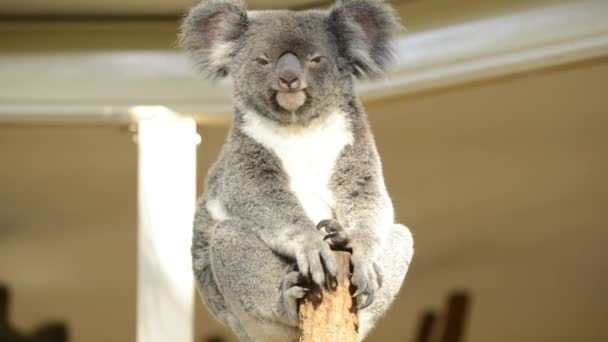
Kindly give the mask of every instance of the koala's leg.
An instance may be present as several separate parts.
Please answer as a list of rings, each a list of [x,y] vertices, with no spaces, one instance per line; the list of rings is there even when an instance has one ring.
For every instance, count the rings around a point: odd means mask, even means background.
[[[215,318],[228,324],[229,315],[223,295],[219,289],[215,280],[211,269],[209,247],[210,234],[213,230],[212,229],[206,230],[204,225],[198,225],[193,232],[193,243],[192,247],[193,265],[193,269],[197,287],[208,310],[212,313]],[[214,224],[208,223],[207,226]]]
[[[233,322],[227,322],[239,336],[242,340],[261,341],[288,341],[297,339],[297,322],[293,322],[286,311],[286,294],[290,295],[294,293],[296,280],[293,272],[293,262],[278,255],[259,239],[252,229],[247,227],[247,223],[234,220],[227,220],[218,224],[210,244],[210,255],[212,271],[217,284],[224,297],[228,311],[232,317]]]
[[[382,272],[383,278],[382,287],[378,290],[374,302],[368,307],[358,312],[359,326],[359,333],[362,340],[366,336],[381,316],[384,315],[397,295],[400,289],[410,264],[413,254],[413,241],[412,236],[408,228],[399,224],[395,224],[389,228],[382,240],[382,245],[376,261],[380,267]]]

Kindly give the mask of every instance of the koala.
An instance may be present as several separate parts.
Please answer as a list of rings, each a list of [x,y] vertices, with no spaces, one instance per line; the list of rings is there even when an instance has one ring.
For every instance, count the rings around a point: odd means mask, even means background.
[[[234,111],[232,124],[220,155],[208,173],[205,190],[198,203],[194,221],[192,251],[194,275],[203,301],[216,318],[226,324],[244,341],[296,341],[298,337],[298,300],[308,292],[329,286],[336,275],[336,264],[331,249],[342,248],[351,251],[351,280],[358,309],[359,333],[363,339],[393,302],[401,287],[413,254],[413,237],[407,228],[394,222],[393,205],[385,187],[380,160],[365,112],[354,90],[354,78],[381,76],[391,59],[390,35],[400,26],[390,7],[381,1],[365,0],[338,1],[331,9],[298,11],[280,10],[250,11],[239,0],[208,0],[191,9],[183,21],[180,32],[180,42],[203,74],[213,80],[231,75],[233,85]]]

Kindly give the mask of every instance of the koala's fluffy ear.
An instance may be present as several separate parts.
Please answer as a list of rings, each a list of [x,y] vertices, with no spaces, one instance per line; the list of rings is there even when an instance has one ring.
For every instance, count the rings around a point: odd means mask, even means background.
[[[379,76],[393,59],[393,52],[390,45],[390,36],[401,27],[391,7],[379,0],[339,0],[329,13],[329,22],[331,30],[336,34],[341,52],[352,63],[354,76],[361,77],[365,75],[372,77]]]
[[[210,78],[219,78],[228,75],[230,62],[237,49],[237,41],[246,32],[248,25],[247,12],[244,3],[239,0],[212,0],[204,1],[189,11],[182,23],[180,31],[180,45],[188,51],[202,71]]]

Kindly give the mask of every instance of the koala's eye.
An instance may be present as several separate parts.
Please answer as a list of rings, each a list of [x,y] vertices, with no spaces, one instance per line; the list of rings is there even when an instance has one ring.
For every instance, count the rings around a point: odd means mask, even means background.
[[[320,63],[321,63],[321,62],[323,58],[322,56],[317,56],[309,60],[309,63],[312,65],[316,65]]]
[[[266,59],[262,57],[259,57],[255,59],[255,62],[262,66],[265,66],[269,64],[269,61]]]

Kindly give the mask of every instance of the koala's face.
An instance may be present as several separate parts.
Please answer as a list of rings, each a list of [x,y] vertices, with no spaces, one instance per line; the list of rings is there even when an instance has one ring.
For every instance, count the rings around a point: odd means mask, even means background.
[[[181,42],[191,53],[204,71],[214,78],[232,74],[235,88],[235,97],[239,104],[281,124],[306,124],[315,118],[327,114],[352,96],[352,76],[377,75],[383,70],[390,57],[389,34],[398,24],[389,7],[379,1],[369,0],[342,1],[329,11],[269,11],[247,12],[240,0],[212,0],[206,1],[191,10],[182,27]]]
[[[340,58],[336,38],[326,29],[324,12],[294,12],[282,11],[280,12],[264,12],[250,16],[249,28],[243,39],[243,45],[236,54],[230,69],[233,79],[238,100],[258,113],[283,124],[298,123],[305,124],[314,118],[322,115],[336,106],[342,94],[342,90],[351,88],[351,72],[344,59]]]

